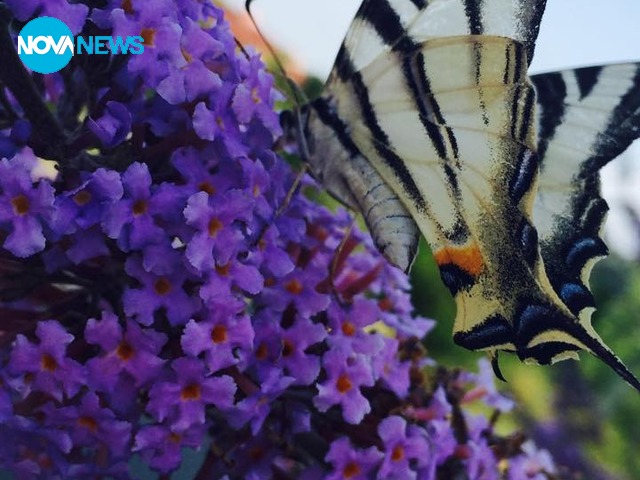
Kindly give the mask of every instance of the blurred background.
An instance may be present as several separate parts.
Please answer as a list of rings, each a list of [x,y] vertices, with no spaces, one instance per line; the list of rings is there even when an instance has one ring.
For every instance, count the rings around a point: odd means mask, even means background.
[[[581,363],[567,361],[548,367],[525,366],[504,354],[501,358],[502,370],[509,382],[500,387],[518,402],[519,408],[511,415],[500,420],[497,426],[505,432],[522,427],[564,467],[563,478],[640,480],[640,396],[597,360],[583,353]],[[603,193],[611,208],[604,235],[613,253],[594,267],[591,281],[598,305],[593,321],[597,331],[636,375],[640,375],[640,141],[603,170]],[[630,0],[549,0],[541,28],[531,72],[536,73],[589,65],[640,60],[640,1]],[[254,0],[253,11],[259,27],[282,57],[289,77],[317,92],[328,75],[343,37],[361,0]],[[451,333],[455,312],[453,300],[442,284],[427,247],[423,245],[412,273],[415,305],[419,313],[438,320],[438,327],[425,340],[430,356],[448,367],[461,366],[472,369],[482,354],[469,352],[452,344]],[[244,0],[224,0],[234,32],[245,46],[260,46],[260,38],[244,13]]]

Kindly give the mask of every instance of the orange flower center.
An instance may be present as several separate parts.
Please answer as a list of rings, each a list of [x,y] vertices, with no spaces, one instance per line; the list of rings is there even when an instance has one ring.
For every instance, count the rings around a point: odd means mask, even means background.
[[[29,211],[30,205],[29,198],[22,194],[15,197],[10,201],[13,207],[14,213],[21,216],[27,214]]]
[[[283,357],[287,357],[293,354],[295,350],[294,346],[289,340],[285,340],[284,343],[282,353]]]
[[[294,295],[299,295],[303,290],[303,285],[296,279],[289,281],[285,286],[286,290],[290,293]]]
[[[360,474],[361,469],[360,469],[359,465],[353,462],[350,462],[344,467],[343,472],[345,478],[352,478]]]
[[[55,359],[49,354],[44,354],[41,359],[41,365],[42,369],[51,372],[55,371],[58,367],[58,365]]]
[[[83,427],[84,427],[93,432],[97,430],[98,425],[97,421],[93,418],[88,416],[82,416],[78,418],[78,424]]]
[[[231,265],[229,262],[228,264],[221,266],[216,266],[215,268],[218,274],[222,276],[226,276],[229,274]]]
[[[194,384],[190,384],[192,385],[185,386],[182,391],[181,396],[182,400],[188,401],[191,400],[196,400],[200,398],[201,390],[200,385]]]
[[[342,325],[342,332],[343,332],[345,336],[352,336],[354,335],[356,331],[356,327],[353,323],[349,321],[345,321]]]
[[[216,190],[214,186],[209,183],[209,182],[204,181],[197,185],[199,186],[198,187],[199,191],[202,191],[211,195],[215,194]]]
[[[134,351],[130,344],[126,342],[121,342],[118,346],[117,350],[117,354],[120,359],[124,361],[128,361],[129,360],[133,357]]]
[[[155,282],[154,287],[155,292],[159,295],[165,295],[171,291],[172,287],[171,283],[164,277],[162,277]]]
[[[134,11],[132,5],[132,1],[130,0],[123,0],[121,3],[121,7],[124,11],[125,13],[130,14],[134,13]]]
[[[218,218],[214,218],[210,220],[208,227],[209,236],[213,238],[215,238],[218,232],[222,229],[223,225],[223,224]]]
[[[352,388],[352,384],[348,376],[344,374],[338,378],[336,384],[337,389],[340,393],[344,394]]]
[[[214,343],[218,344],[226,342],[227,338],[227,328],[223,325],[216,325],[212,330],[211,334],[211,338]]]
[[[393,461],[398,461],[402,460],[405,456],[404,450],[402,446],[398,445],[393,448],[391,457]]]
[[[143,28],[140,34],[143,38],[143,44],[146,46],[154,46],[154,43],[156,32],[154,29],[148,28]]]
[[[134,215],[138,216],[144,214],[148,211],[148,205],[146,201],[147,200],[138,200],[134,202],[132,209]]]
[[[78,192],[72,197],[77,206],[83,206],[87,204],[91,201],[92,197],[91,193],[86,190],[82,190]]]

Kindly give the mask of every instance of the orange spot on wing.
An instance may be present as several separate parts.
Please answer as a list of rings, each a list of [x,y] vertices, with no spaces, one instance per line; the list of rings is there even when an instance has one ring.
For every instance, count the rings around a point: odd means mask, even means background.
[[[483,260],[480,249],[476,243],[472,243],[471,245],[459,247],[450,246],[442,248],[435,253],[435,257],[436,263],[440,266],[448,264],[454,264],[462,270],[475,277],[482,271],[483,265]]]

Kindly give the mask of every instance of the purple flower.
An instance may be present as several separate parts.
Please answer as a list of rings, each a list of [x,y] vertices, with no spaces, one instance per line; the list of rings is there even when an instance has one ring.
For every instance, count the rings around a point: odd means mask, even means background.
[[[545,480],[557,472],[552,459],[548,451],[538,449],[532,441],[526,441],[521,447],[523,453],[509,461],[508,480]]]
[[[181,43],[182,29],[175,14],[175,6],[172,2],[165,0],[159,0],[151,2],[129,0],[125,2],[115,1],[111,8],[93,10],[92,18],[96,24],[103,28],[112,28],[112,35],[124,37],[131,36],[142,36],[144,46],[144,53],[140,55],[132,55],[127,64],[129,74],[134,78],[141,78],[149,88],[157,88],[159,83],[169,75],[172,68],[185,66],[187,62],[181,51]]]
[[[229,299],[235,298],[236,292],[238,290],[254,295],[260,292],[264,285],[264,280],[257,267],[237,260],[230,260],[227,264],[216,267],[207,278],[206,282],[200,289],[200,296],[208,305],[212,306],[229,301]]]
[[[113,101],[107,101],[105,110],[101,116],[95,120],[90,117],[87,121],[87,126],[98,138],[104,146],[108,148],[113,147],[121,143],[129,133],[131,129],[131,113],[127,107],[121,103]]]
[[[347,422],[354,424],[361,422],[365,414],[370,412],[371,406],[360,390],[360,386],[372,386],[374,382],[371,368],[366,361],[366,357],[343,350],[334,349],[327,352],[323,358],[323,365],[328,379],[318,385],[318,394],[314,399],[314,403],[321,412],[327,411],[331,406],[338,405],[342,406],[342,415]]]
[[[36,334],[40,343],[32,343],[23,335],[17,335],[8,366],[8,373],[16,378],[11,379],[10,383],[25,397],[32,391],[38,391],[48,394],[60,402],[64,396],[70,397],[76,394],[82,385],[86,384],[84,368],[77,362],[67,357],[67,348],[74,339],[56,320],[39,321],[36,328]]]
[[[504,412],[510,411],[514,407],[514,402],[497,391],[495,383],[495,375],[488,359],[483,358],[478,361],[479,372],[476,374],[464,373],[463,378],[467,381],[473,382],[476,386],[464,396],[463,401],[468,402],[482,398],[484,403],[497,409]]]
[[[470,480],[498,480],[499,474],[497,467],[497,461],[491,450],[487,442],[487,434],[490,430],[490,426],[487,419],[483,416],[466,414],[465,418],[468,429],[468,434],[469,438],[467,442],[461,449],[461,455],[465,460],[466,467]]]
[[[181,148],[173,154],[171,161],[186,183],[185,189],[189,191],[189,196],[196,192],[204,192],[210,195],[222,194],[233,188],[241,187],[243,171],[237,162],[218,162],[213,152],[202,152],[194,148]]]
[[[244,237],[241,227],[242,222],[247,222],[251,216],[253,201],[244,191],[235,189],[219,195],[211,196],[204,192],[200,192],[192,195],[184,212],[187,223],[197,229],[192,239],[188,242],[186,254],[192,265],[200,270],[210,270],[216,265],[225,266],[241,249],[245,248]]]
[[[263,436],[251,437],[245,441],[240,441],[238,446],[234,449],[230,460],[237,466],[235,472],[238,478],[250,480],[260,480],[274,477],[274,471],[286,471],[287,464],[282,465],[283,462],[278,462],[280,451],[268,439]],[[225,473],[226,469],[221,469],[215,477],[229,478]]]
[[[321,325],[312,323],[309,319],[298,317],[292,326],[286,329],[281,327],[279,320],[283,316],[273,311],[265,311],[256,316],[256,337],[255,341],[256,357],[258,364],[258,376],[262,378],[267,377],[274,370],[279,372],[284,371],[287,375],[296,379],[296,384],[308,385],[316,379],[320,370],[320,357],[306,351],[312,349],[312,345],[318,345],[326,336],[326,329]]]
[[[406,395],[410,386],[410,374],[411,362],[407,361],[401,361],[398,357],[398,351],[399,343],[397,339],[384,337],[382,341],[383,346],[380,352],[373,357],[373,367],[375,377],[381,379],[386,386],[397,395],[401,397]]]
[[[363,450],[354,448],[346,437],[342,437],[332,443],[326,456],[326,460],[333,465],[333,471],[325,477],[328,480],[340,480],[344,479],[355,480],[363,480],[374,478],[373,474],[380,464],[384,455],[374,447]]]
[[[89,8],[85,5],[77,3],[70,3],[66,0],[7,0],[6,3],[18,19],[25,22],[35,15],[40,16],[48,16],[56,18],[64,22],[70,29],[74,35],[80,32],[85,22]]]
[[[182,449],[186,447],[199,448],[202,446],[206,431],[204,425],[193,425],[187,429],[180,431],[174,431],[171,425],[163,424],[161,425],[147,425],[142,427],[135,437],[133,451],[139,453],[146,463],[152,468],[161,472],[169,472],[177,468],[182,463]]]
[[[253,347],[254,331],[249,317],[242,312],[244,304],[230,301],[210,310],[208,318],[200,321],[190,320],[185,327],[181,340],[181,344],[185,353],[194,357],[204,353],[205,363],[210,373],[238,364],[241,360],[248,357]]]
[[[337,348],[343,348],[367,355],[372,356],[378,355],[384,347],[383,338],[380,334],[371,334],[364,331],[364,327],[370,326],[379,319],[379,310],[376,303],[364,298],[359,298],[346,308],[335,303],[328,306],[327,312],[332,333],[328,341]]]
[[[72,451],[73,443],[69,434],[63,430],[43,426],[41,422],[21,416],[14,416],[7,421],[0,423],[0,438],[11,440],[0,442],[0,459],[4,468],[10,468],[15,474],[15,478],[26,478],[24,479],[51,477],[55,474],[66,475],[69,469],[69,462],[64,458]]]
[[[48,181],[42,180],[34,185],[30,175],[30,171],[17,157],[12,160],[0,159],[0,229],[10,232],[2,245],[16,256],[24,258],[43,250],[45,243],[45,237],[43,233],[43,223],[50,222],[54,200],[52,187]]]
[[[216,93],[216,95],[211,97],[206,101],[199,102],[195,107],[193,114],[193,127],[196,134],[204,140],[214,141],[225,149],[227,154],[232,157],[246,156],[249,149],[241,140],[242,134],[237,121],[230,106],[231,99],[235,88],[233,84],[227,83],[222,86]]]
[[[117,172],[101,168],[86,176],[81,185],[56,197],[55,204],[55,212],[52,224],[52,228],[60,235],[72,233],[80,229],[84,230],[100,223],[107,208],[121,198],[123,194],[123,189],[120,176]]]
[[[134,318],[143,325],[150,326],[154,320],[154,314],[161,309],[165,312],[169,322],[173,325],[185,324],[199,307],[199,300],[185,291],[185,283],[189,278],[188,274],[182,266],[181,259],[175,251],[170,257],[164,259],[173,263],[173,270],[158,274],[146,271],[139,257],[129,257],[126,263],[126,272],[140,283],[141,288],[130,288],[124,292],[123,301],[125,313]]]
[[[265,167],[260,160],[252,160],[248,158],[242,157],[238,159],[243,171],[243,178],[242,183],[245,190],[250,193],[254,201],[255,214],[256,220],[260,220],[271,221],[274,213],[274,209],[270,200],[271,180]]]
[[[176,104],[187,101],[191,102],[215,91],[223,85],[219,76],[207,67],[207,63],[221,55],[223,51],[223,45],[204,31],[192,19],[186,19],[183,23],[183,29],[181,41],[181,50],[186,64],[181,63],[168,63],[170,74],[158,83],[157,93],[171,104]]]
[[[431,452],[426,436],[421,433],[419,429],[408,428],[406,420],[397,416],[391,416],[384,419],[378,427],[378,433],[384,445],[385,456],[378,474],[378,478],[396,479],[401,478],[409,480],[417,478],[417,472],[411,468],[412,464],[419,468],[429,463]]]
[[[155,383],[149,393],[150,399],[146,410],[160,422],[169,420],[174,430],[179,432],[187,429],[194,425],[203,425],[205,421],[205,408],[212,405],[220,409],[228,409],[233,405],[236,386],[232,378],[228,376],[213,377],[205,374],[205,365],[197,359],[179,358],[172,363],[174,374],[171,380]]]
[[[258,435],[259,431],[272,408],[276,399],[285,393],[288,387],[294,383],[294,379],[290,377],[282,376],[280,372],[272,370],[271,373],[262,383],[259,390],[237,403],[235,407],[227,412],[227,419],[234,428],[240,428],[249,421],[253,435]]]
[[[262,304],[267,305],[271,308],[282,312],[290,305],[294,306],[300,315],[308,317],[327,308],[330,303],[328,295],[319,292],[316,287],[325,279],[327,274],[326,265],[322,266],[312,264],[303,269],[299,268],[281,278],[268,283],[262,292],[258,301]]]
[[[254,116],[256,117],[273,133],[274,137],[281,135],[282,131],[277,116],[274,115],[273,108],[274,101],[283,98],[273,88],[274,81],[273,77],[264,71],[264,66],[258,56],[254,56],[249,59],[247,63],[240,63],[245,65],[247,69],[247,80],[236,87],[232,102],[232,107],[238,121],[243,124],[248,124]]]
[[[291,272],[295,266],[286,250],[279,245],[282,240],[282,235],[279,230],[275,225],[270,225],[262,234],[258,243],[258,249],[255,253],[258,258],[256,262],[260,264],[265,275],[272,278],[279,278]]]
[[[280,336],[282,344],[282,348],[279,363],[288,375],[295,378],[297,384],[308,385],[312,383],[317,377],[320,371],[320,357],[306,352],[313,345],[319,344],[327,335],[326,329],[322,325],[316,324],[305,318],[299,317],[291,327],[282,331]]]
[[[70,406],[57,408],[50,402],[42,408],[46,424],[69,431],[75,447],[97,449],[104,446],[113,456],[123,457],[129,448],[131,439],[131,426],[128,422],[117,420],[116,415],[109,409],[100,407],[100,400],[94,392],[88,392],[82,398],[78,406]]]
[[[165,361],[158,356],[161,348],[167,341],[166,335],[151,329],[143,329],[135,322],[130,320],[126,321],[126,329],[121,326],[115,314],[104,310],[101,320],[91,319],[86,323],[85,336],[87,341],[100,347],[102,351],[100,355],[91,359],[87,363],[90,382],[95,388],[106,391],[113,391],[118,381],[133,379],[133,383],[138,389],[156,377]]]
[[[466,453],[467,457],[465,461],[469,480],[497,480],[501,477],[498,471],[496,459],[488,444],[483,440],[471,441],[466,444]]]
[[[162,212],[163,205],[154,201],[152,190],[152,180],[147,165],[139,163],[133,163],[122,176],[122,181],[125,193],[123,198],[111,206],[106,213],[103,222],[103,227],[110,238],[117,239],[119,245],[123,250],[138,249],[150,243],[154,243],[164,236],[163,230],[155,223],[154,214]]]

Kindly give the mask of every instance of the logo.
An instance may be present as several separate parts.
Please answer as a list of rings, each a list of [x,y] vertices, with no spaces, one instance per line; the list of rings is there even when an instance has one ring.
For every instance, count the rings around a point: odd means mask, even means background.
[[[18,40],[18,54],[23,63],[30,69],[36,72],[44,74],[56,72],[65,67],[75,54],[142,54],[144,50],[144,40],[142,36],[129,36],[125,38],[108,36],[79,36],[75,38],[67,25],[59,19],[51,17],[39,17],[28,22],[19,33]]]
[[[20,58],[27,67],[36,72],[46,74],[56,72],[68,64],[74,53],[74,38],[70,29],[64,22],[52,17],[39,17],[28,22],[22,29],[18,38],[18,53]]]

